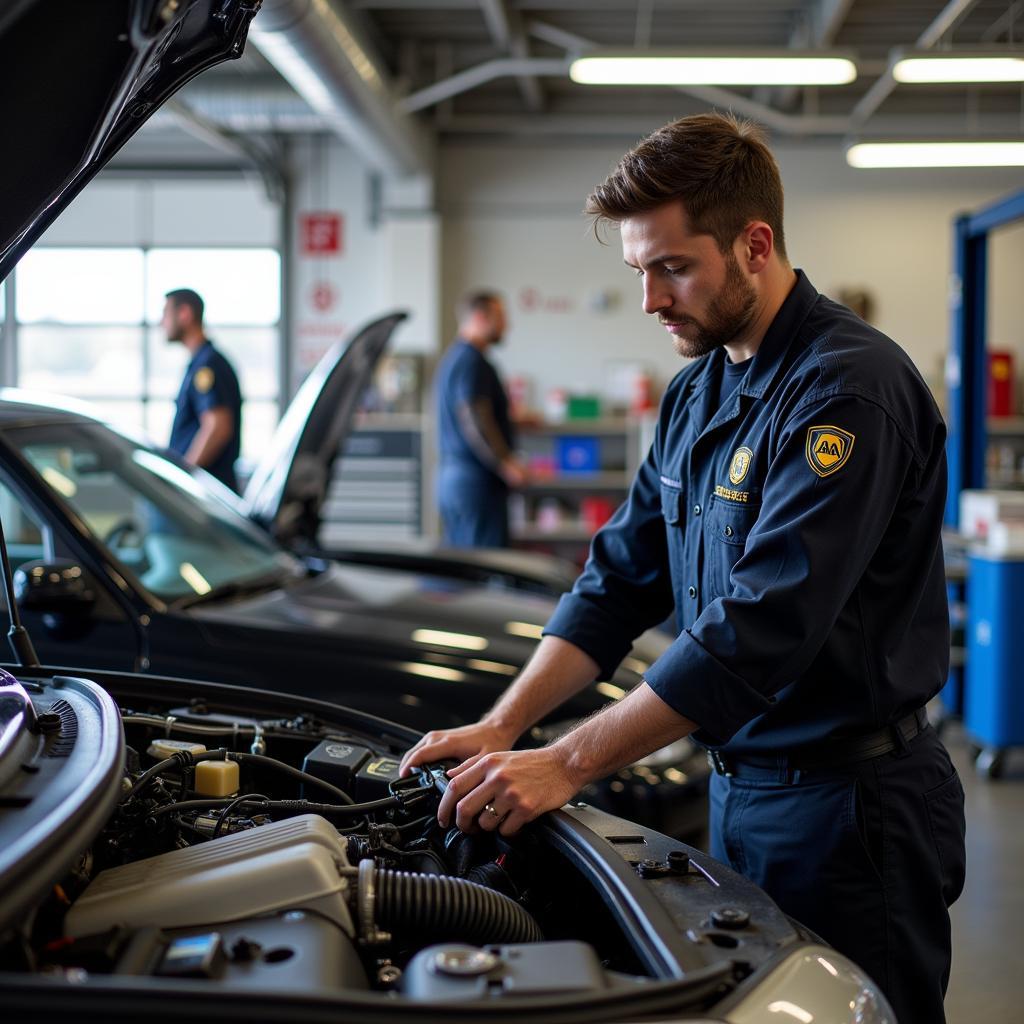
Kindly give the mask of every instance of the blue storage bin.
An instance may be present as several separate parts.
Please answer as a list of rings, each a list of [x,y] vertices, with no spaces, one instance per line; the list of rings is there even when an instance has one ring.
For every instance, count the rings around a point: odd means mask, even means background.
[[[574,436],[566,435],[555,438],[555,460],[558,471],[566,473],[597,473],[600,469],[600,446],[598,438],[590,436]]]
[[[1021,612],[1024,607],[1024,558],[1018,556],[1011,558],[972,553],[969,557],[966,677],[963,696],[965,728],[972,738],[987,746],[999,748],[1024,744],[1024,658],[1018,644],[1021,634]]]

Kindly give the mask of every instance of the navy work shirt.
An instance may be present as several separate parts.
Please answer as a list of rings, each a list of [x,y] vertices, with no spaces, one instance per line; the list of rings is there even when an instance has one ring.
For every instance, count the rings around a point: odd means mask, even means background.
[[[195,354],[187,367],[177,399],[169,446],[171,450],[181,455],[187,452],[200,426],[200,414],[218,407],[227,407],[233,415],[234,428],[231,437],[214,462],[205,469],[233,489],[237,489],[234,466],[240,451],[241,413],[241,395],[237,376],[228,360],[207,340]]]
[[[949,631],[940,532],[946,488],[945,427],[934,400],[909,358],[897,345],[845,308],[820,295],[802,273],[779,311],[739,386],[720,408],[718,398],[725,353],[721,348],[682,369],[662,401],[654,442],[617,514],[594,538],[588,563],[572,592],[563,597],[545,631],[579,645],[609,676],[637,634],[675,612],[680,633],[674,643],[644,674],[652,689],[671,707],[700,726],[694,738],[735,756],[781,754],[836,737],[869,733],[924,705],[943,685],[948,669]]]
[[[436,388],[440,455],[442,462],[456,462],[499,480],[495,467],[485,464],[467,440],[458,418],[459,405],[471,405],[482,397],[491,404],[496,425],[509,449],[514,448],[514,434],[510,419],[507,395],[495,368],[476,347],[458,338],[445,354],[438,368]]]

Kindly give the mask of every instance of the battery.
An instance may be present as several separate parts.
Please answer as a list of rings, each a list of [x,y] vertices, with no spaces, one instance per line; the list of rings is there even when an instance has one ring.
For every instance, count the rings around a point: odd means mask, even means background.
[[[352,795],[354,776],[372,754],[369,748],[339,740],[325,740],[307,754],[303,763],[303,771],[323,780]],[[332,802],[323,791],[314,786],[303,785],[303,794],[304,798],[319,801]]]

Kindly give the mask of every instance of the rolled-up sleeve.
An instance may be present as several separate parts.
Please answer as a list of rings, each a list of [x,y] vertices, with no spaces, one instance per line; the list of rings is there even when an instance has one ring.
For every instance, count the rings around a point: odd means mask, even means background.
[[[805,671],[821,649],[842,610],[878,550],[909,477],[921,471],[912,444],[882,406],[858,395],[840,395],[808,402],[792,414],[781,429],[763,488],[761,509],[729,574],[724,595],[711,599],[697,619],[647,672],[647,682],[669,706],[702,727],[700,737],[710,744],[726,743],[745,723],[768,708],[775,694]],[[703,535],[705,546],[717,544],[713,529]]]

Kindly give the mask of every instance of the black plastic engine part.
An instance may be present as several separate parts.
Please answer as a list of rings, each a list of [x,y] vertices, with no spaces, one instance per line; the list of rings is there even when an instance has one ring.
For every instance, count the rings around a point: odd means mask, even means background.
[[[361,867],[359,892],[360,914],[370,914],[374,926],[394,935],[482,943],[538,942],[544,938],[539,925],[526,910],[507,896],[467,880],[436,875],[420,875],[399,871],[371,869]]]
[[[337,740],[326,740],[317,745],[304,759],[302,769],[306,773],[322,779],[351,794],[355,774],[371,755],[371,751],[365,747]],[[307,796],[304,785],[302,795]]]

